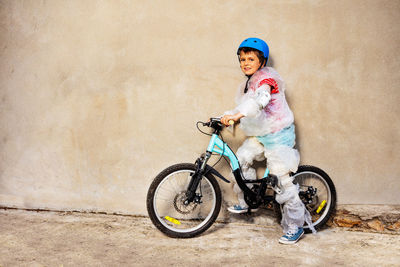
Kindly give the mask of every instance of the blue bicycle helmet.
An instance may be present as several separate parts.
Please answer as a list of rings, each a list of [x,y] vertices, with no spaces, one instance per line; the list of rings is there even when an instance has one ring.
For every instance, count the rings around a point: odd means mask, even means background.
[[[261,39],[257,38],[247,38],[241,43],[237,51],[238,56],[240,53],[240,49],[243,48],[251,48],[259,51],[262,52],[265,59],[265,63],[267,63],[269,55],[269,48],[266,42]]]

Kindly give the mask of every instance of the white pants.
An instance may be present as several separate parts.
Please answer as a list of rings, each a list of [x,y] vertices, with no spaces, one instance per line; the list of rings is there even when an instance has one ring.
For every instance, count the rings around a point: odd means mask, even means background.
[[[265,148],[255,137],[247,138],[237,152],[237,155],[244,177],[249,180],[253,180],[257,179],[255,169],[251,167],[253,160],[261,161],[267,158],[267,166],[269,169],[271,174],[278,176],[280,189],[284,192],[276,195],[276,200],[278,203],[283,205],[282,224],[284,232],[291,231],[297,231],[298,227],[302,227],[304,225],[306,213],[304,204],[303,204],[298,195],[298,188],[293,182],[292,177],[289,176],[289,172],[296,172],[299,164],[299,154],[296,149],[286,146],[276,146],[272,149]],[[235,183],[234,190],[238,196],[239,205],[243,207],[247,207],[242,190]]]

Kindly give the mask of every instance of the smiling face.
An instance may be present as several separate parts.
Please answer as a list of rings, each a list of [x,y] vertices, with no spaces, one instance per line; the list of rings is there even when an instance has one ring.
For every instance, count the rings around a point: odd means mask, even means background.
[[[240,51],[239,60],[240,58],[240,65],[241,69],[245,75],[252,75],[261,67],[261,63],[257,55],[254,51],[244,52],[245,51]]]

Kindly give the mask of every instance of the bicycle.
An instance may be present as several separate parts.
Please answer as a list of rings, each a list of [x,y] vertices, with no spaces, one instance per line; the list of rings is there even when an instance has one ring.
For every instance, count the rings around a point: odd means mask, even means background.
[[[216,220],[221,208],[222,197],[221,190],[216,177],[225,182],[231,183],[213,167],[222,159],[229,160],[233,175],[238,185],[244,192],[245,200],[249,207],[249,211],[262,206],[274,206],[278,212],[282,210],[280,206],[275,200],[275,195],[281,193],[278,183],[278,178],[266,169],[263,178],[256,180],[247,180],[242,174],[238,159],[231,149],[223,140],[221,133],[223,126],[219,118],[211,118],[209,122],[198,122],[197,127],[200,132],[211,136],[207,149],[194,163],[182,163],[173,165],[165,169],[155,177],[149,188],[146,201],[148,214],[152,222],[161,232],[170,237],[177,238],[189,238],[197,236],[207,230]],[[298,167],[297,172],[291,174],[294,178],[294,183],[299,185],[299,195],[312,217],[312,224],[315,229],[320,229],[329,219],[335,209],[336,203],[336,189],[330,177],[322,169],[308,165]],[[219,159],[212,167],[206,163],[215,154],[221,155]],[[199,123],[212,129],[211,135],[199,129]],[[304,225],[304,231],[310,232],[308,225]],[[273,189],[273,194],[266,194],[268,189]],[[252,184],[251,189],[247,184]]]

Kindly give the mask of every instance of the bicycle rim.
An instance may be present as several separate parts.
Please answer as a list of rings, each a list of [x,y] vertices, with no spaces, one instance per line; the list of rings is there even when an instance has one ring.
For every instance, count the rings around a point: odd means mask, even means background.
[[[203,177],[196,192],[198,194],[202,195],[200,204],[192,202],[187,205],[184,204],[186,190],[191,179],[191,175],[195,171],[187,169],[189,170],[180,170],[172,173],[165,177],[156,188],[153,201],[154,211],[157,218],[164,227],[174,232],[183,233],[187,233],[195,231],[203,227],[210,219],[216,207],[216,193],[210,181],[205,177]]]
[[[312,223],[314,227],[318,227],[319,224],[324,224],[329,213],[331,208],[332,202],[332,193],[329,185],[325,179],[319,174],[315,172],[311,171],[303,171],[305,172],[296,173],[294,176],[294,183],[299,185],[301,191],[306,191],[310,185],[311,186],[317,189],[317,192],[311,203],[305,203],[305,205],[310,214],[312,218]],[[303,228],[309,228],[306,224]]]

